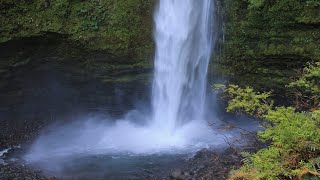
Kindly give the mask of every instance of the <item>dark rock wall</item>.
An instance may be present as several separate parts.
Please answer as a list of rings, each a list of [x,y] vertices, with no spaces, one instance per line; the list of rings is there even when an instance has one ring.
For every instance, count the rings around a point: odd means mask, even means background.
[[[82,46],[89,50],[102,50],[107,52],[116,57],[122,57],[131,63],[134,61],[148,61],[153,48],[152,39],[152,20],[153,0],[92,0],[88,1],[78,0],[22,0],[18,1],[10,0],[0,0],[0,20],[1,24],[0,31],[0,43],[16,39],[20,39],[25,37],[42,36],[48,33],[56,33],[65,36],[71,42]]]
[[[272,90],[276,92],[282,92],[285,85],[289,83],[297,74],[297,71],[307,64],[306,62],[320,61],[320,1],[316,0],[220,0],[223,10],[220,14],[224,20],[224,38],[220,41],[223,45],[222,61],[217,62],[221,65],[221,70],[232,82],[244,85],[249,85],[260,90]]]

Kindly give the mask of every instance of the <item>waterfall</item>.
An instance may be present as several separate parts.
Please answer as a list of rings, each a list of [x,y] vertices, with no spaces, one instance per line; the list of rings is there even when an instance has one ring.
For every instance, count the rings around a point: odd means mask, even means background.
[[[206,78],[208,65],[214,40],[213,26],[214,4],[212,0],[160,0],[154,15],[155,26],[154,33],[156,46],[154,78],[152,96],[152,110],[151,114],[139,112],[139,108],[127,113],[123,118],[115,120],[89,118],[85,121],[76,122],[54,127],[48,134],[44,133],[34,142],[28,154],[24,157],[26,161],[44,163],[47,158],[54,158],[58,164],[67,157],[72,157],[76,154],[121,154],[125,153],[136,154],[147,154],[166,153],[170,154],[194,152],[200,149],[215,146],[221,147],[225,136],[217,133],[208,124],[204,117],[206,100]]]
[[[207,70],[212,48],[212,26],[213,5],[212,0],[160,0],[154,16],[155,26],[155,31],[154,33],[156,46],[155,59],[155,66],[152,97],[153,113],[153,124],[168,133],[172,133],[175,129],[189,121],[203,119],[204,109],[205,109],[206,81]]]

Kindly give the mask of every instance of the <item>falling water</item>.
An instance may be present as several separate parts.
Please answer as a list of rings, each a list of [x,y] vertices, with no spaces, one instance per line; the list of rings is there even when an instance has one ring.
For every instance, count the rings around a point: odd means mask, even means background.
[[[111,119],[89,118],[60,126],[53,126],[51,131],[45,131],[32,145],[29,151],[24,157],[27,162],[51,169],[55,166],[60,168],[65,161],[72,162],[72,158],[79,156],[101,155],[105,156],[117,154],[141,154],[145,155],[190,153],[209,146],[222,146],[224,136],[220,135],[209,127],[204,117],[206,93],[206,77],[208,65],[214,40],[212,30],[214,9],[212,0],[160,0],[154,17],[155,23],[155,39],[156,43],[155,64],[152,98],[152,104],[153,110],[151,114],[140,113],[139,108],[117,120]],[[136,123],[138,119],[147,124]]]
[[[154,113],[153,118],[155,125],[169,133],[183,124],[192,120],[198,120],[203,119],[206,90],[206,78],[207,70],[212,48],[212,31],[211,26],[213,11],[213,5],[212,0],[161,0],[154,17],[155,25],[156,54],[155,57],[155,67],[153,87],[153,95],[152,99]]]

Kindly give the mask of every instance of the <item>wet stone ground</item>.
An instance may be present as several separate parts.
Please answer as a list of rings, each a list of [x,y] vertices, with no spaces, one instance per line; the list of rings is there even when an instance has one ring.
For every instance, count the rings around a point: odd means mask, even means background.
[[[150,172],[148,174],[133,176],[128,179],[172,179],[179,180],[204,179],[208,179],[219,180],[226,179],[228,172],[233,168],[239,167],[241,163],[241,156],[230,149],[224,152],[215,152],[205,149],[200,151],[192,158],[188,160],[184,166],[176,169],[174,168],[167,172],[161,175]],[[14,180],[27,179],[25,180],[38,179],[92,179],[88,177],[83,177],[75,175],[72,177],[66,177],[44,176],[41,170],[32,169],[23,163],[18,161],[12,162],[7,161],[6,164],[0,164],[0,180]],[[109,178],[102,178],[105,179],[111,179]],[[228,154],[232,152],[232,155]],[[122,179],[127,179],[127,177]]]

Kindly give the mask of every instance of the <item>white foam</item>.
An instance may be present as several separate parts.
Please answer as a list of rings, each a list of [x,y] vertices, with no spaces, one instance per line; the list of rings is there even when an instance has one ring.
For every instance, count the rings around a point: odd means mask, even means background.
[[[0,152],[0,157],[3,157],[6,152],[7,154],[10,149],[11,151],[11,148],[6,148],[8,149],[5,149],[1,151]]]
[[[50,158],[66,158],[69,156],[114,154],[125,154],[146,155],[163,153],[167,154],[184,153],[192,152],[211,146],[221,145],[224,143],[222,135],[217,134],[205,123],[201,121],[192,121],[176,129],[175,131],[168,133],[154,126],[146,126],[138,125],[126,120],[118,120],[115,124],[111,125],[110,123],[100,122],[93,120],[87,120],[89,121],[73,123],[66,125],[52,127],[51,132],[44,134],[38,138],[29,151],[24,157],[24,159],[30,162],[34,162],[44,160]]]

